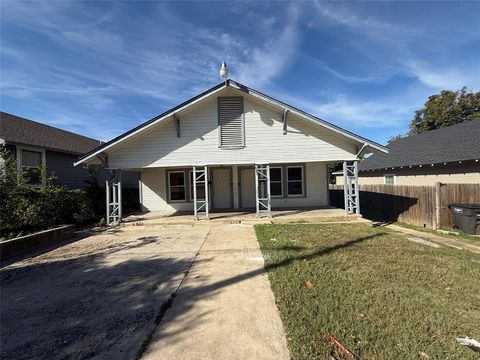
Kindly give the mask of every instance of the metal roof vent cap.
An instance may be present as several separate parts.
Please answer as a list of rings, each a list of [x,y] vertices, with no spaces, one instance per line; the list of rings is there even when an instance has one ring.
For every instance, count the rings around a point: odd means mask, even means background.
[[[228,69],[226,65],[225,61],[222,61],[222,65],[220,71],[220,76],[226,81],[228,78]]]

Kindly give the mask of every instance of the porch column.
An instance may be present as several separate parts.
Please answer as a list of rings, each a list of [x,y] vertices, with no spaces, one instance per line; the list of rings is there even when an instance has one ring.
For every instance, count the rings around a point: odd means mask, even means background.
[[[268,217],[272,217],[271,212],[271,203],[270,180],[270,168],[269,164],[263,165],[255,164],[255,173],[256,207],[256,216],[260,217],[262,212],[267,214]]]
[[[193,170],[192,174],[193,180],[193,191],[194,213],[194,220],[199,220],[199,213],[204,212],[206,220],[209,220],[209,197],[208,174],[208,166],[201,167],[193,166]],[[203,198],[198,196],[199,192],[199,188],[203,186],[204,190],[204,194]]]
[[[110,170],[109,176],[107,177],[106,184],[106,222],[108,226],[112,223],[117,224],[121,223],[122,219],[122,202],[121,179],[122,174],[121,170],[117,169],[118,170]]]
[[[239,209],[240,205],[239,196],[239,175],[238,166],[233,164],[232,169],[232,185],[233,201],[233,205],[234,209]]]
[[[345,211],[349,214],[354,214],[352,213],[360,214],[359,188],[358,183],[358,161],[354,161],[349,164],[346,160],[343,164],[344,186],[344,193]]]

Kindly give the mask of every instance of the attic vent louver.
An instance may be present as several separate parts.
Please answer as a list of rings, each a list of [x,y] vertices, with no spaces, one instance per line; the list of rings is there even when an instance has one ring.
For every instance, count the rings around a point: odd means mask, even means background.
[[[245,146],[244,125],[244,119],[243,115],[244,111],[243,97],[218,97],[218,112],[219,134],[219,146],[223,148],[236,148]]]

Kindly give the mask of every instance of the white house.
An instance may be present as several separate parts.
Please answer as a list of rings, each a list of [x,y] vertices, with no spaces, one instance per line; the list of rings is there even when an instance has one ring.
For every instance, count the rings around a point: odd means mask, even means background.
[[[140,171],[140,201],[145,211],[161,210],[193,212],[197,218],[213,210],[256,209],[257,214],[265,213],[269,215],[272,208],[317,208],[329,205],[327,169],[327,163],[344,162],[347,184],[347,211],[358,213],[360,209],[355,187],[357,171],[357,160],[362,152],[388,152],[385,147],[304,112],[232,80],[225,81],[108,142],[81,157],[74,165],[103,162],[113,173],[107,197],[109,221],[121,221],[120,197],[121,193],[121,171]]]

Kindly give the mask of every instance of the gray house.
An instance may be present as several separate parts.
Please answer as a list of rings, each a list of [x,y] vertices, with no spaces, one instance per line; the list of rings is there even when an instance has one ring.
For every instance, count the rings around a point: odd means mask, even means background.
[[[83,167],[74,167],[73,163],[82,155],[101,145],[100,141],[60,129],[0,111],[0,144],[4,144],[6,148],[17,160],[17,167],[26,171],[30,182],[40,184],[44,181],[35,169],[42,165],[46,167],[48,173],[56,177],[55,183],[73,188],[85,187],[89,172]],[[129,174],[125,179],[127,187],[138,187],[138,174]],[[106,173],[104,169],[99,169],[99,184],[105,186]]]

